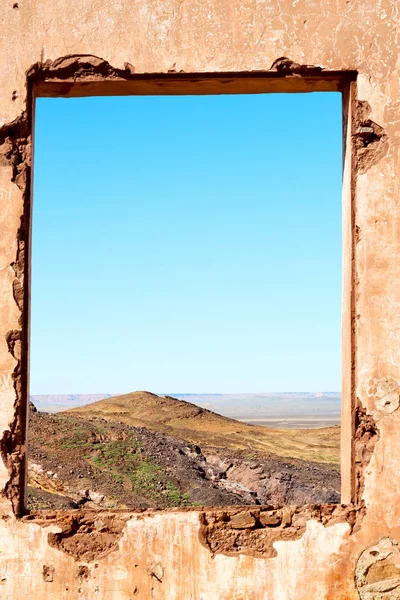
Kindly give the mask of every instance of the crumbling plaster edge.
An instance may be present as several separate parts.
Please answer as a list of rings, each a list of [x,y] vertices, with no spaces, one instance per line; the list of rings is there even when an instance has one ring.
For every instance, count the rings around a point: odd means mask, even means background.
[[[113,80],[134,78],[136,75],[133,66],[126,62],[123,70],[114,68],[101,58],[88,55],[78,56],[73,55],[33,65],[27,72],[27,89],[26,110],[16,120],[0,127],[0,153],[12,168],[12,182],[18,186],[24,198],[24,215],[18,235],[18,247],[16,259],[12,265],[15,273],[13,292],[14,300],[21,314],[20,329],[11,330],[7,335],[7,343],[9,351],[16,360],[16,364],[13,375],[15,394],[15,419],[3,433],[0,443],[1,456],[10,476],[3,493],[11,504],[13,514],[19,517],[24,514],[24,494],[20,492],[25,480],[25,462],[27,411],[29,307],[29,260],[24,254],[30,245],[30,220],[31,168],[32,162],[31,144],[34,96],[33,89],[36,81],[55,80],[70,81],[72,86],[76,81],[93,80],[105,78]],[[284,57],[274,61],[270,70],[280,77],[324,76],[322,68],[311,65],[299,65]],[[351,511],[355,510],[357,515],[363,515],[365,511],[364,505],[346,505]],[[368,168],[380,160],[387,150],[380,151],[365,167]],[[127,515],[135,515],[142,519],[156,513],[146,512],[146,514],[129,511],[123,511]],[[367,125],[374,130],[372,135],[376,136],[375,125],[381,137],[385,136],[383,129],[369,121]],[[15,351],[16,342],[22,345],[21,354],[17,355]],[[35,517],[32,513],[21,520],[35,521]],[[357,161],[357,171],[366,170],[364,165]],[[363,118],[368,114],[368,107],[363,102]],[[191,507],[190,512],[200,513],[201,509]],[[206,514],[215,511],[207,508],[202,513]],[[222,512],[230,509],[221,508],[215,510]],[[302,510],[307,507],[296,507],[295,511]],[[64,513],[61,518],[65,520],[68,513]],[[275,507],[271,510],[281,510],[281,507]],[[115,515],[123,514],[116,510]],[[241,512],[248,511],[248,506]],[[98,515],[105,514],[100,510]]]

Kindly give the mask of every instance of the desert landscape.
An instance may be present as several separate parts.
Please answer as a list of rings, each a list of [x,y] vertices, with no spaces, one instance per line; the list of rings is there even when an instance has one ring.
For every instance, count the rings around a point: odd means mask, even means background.
[[[341,394],[337,392],[286,392],[287,393],[248,393],[244,394],[232,393],[204,393],[158,393],[159,396],[171,396],[177,399],[186,401],[224,416],[249,423],[282,428],[309,428],[339,425],[341,417]],[[31,395],[31,400],[39,411],[54,413],[81,406],[119,395],[109,394],[71,394],[49,395]]]
[[[327,397],[322,401],[318,398],[321,416],[311,415],[296,395],[286,395],[286,419],[274,417],[273,402],[268,413],[263,409],[242,415],[243,420],[218,414],[203,405],[214,406],[218,399],[185,394],[180,396],[196,400],[199,404],[170,396],[160,396],[144,390],[117,396],[88,396],[89,402],[77,407],[78,396],[61,397],[46,397],[46,401],[33,397],[30,407],[30,427],[28,489],[28,508],[35,508],[157,508],[170,508],[180,506],[210,506],[268,504],[336,503],[340,501],[339,425],[317,426],[335,420],[336,399]],[[225,403],[235,415],[246,404],[219,398],[220,409]],[[291,403],[301,407],[294,417],[288,408]],[[280,428],[280,422],[290,422],[290,427]],[[64,411],[66,398],[73,407]],[[295,423],[307,423],[307,428],[296,427]],[[50,406],[51,412],[43,409]]]

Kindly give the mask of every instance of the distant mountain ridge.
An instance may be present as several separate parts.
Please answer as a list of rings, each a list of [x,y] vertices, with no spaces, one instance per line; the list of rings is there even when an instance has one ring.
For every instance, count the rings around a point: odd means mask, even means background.
[[[113,394],[56,394],[52,395],[30,395],[30,399],[35,405],[39,409],[49,406],[59,406],[66,407],[84,405],[100,400],[111,397]]]
[[[260,399],[264,398],[291,399],[320,399],[324,398],[335,399],[340,399],[341,395],[339,392],[261,392],[257,393],[169,393],[161,395],[168,396],[184,400],[186,398],[202,400],[217,399],[224,399],[246,400],[258,398]],[[119,395],[110,393],[82,394],[35,394],[30,396],[31,401],[37,404],[66,405],[72,406],[85,405],[89,403]]]
[[[202,408],[206,408],[223,416],[250,423],[275,427],[322,427],[340,424],[341,412],[341,394],[337,392],[282,392],[278,393],[266,392],[265,393],[231,394],[221,394],[177,393],[164,395],[195,404]],[[32,395],[31,399],[40,411],[53,412],[87,405],[100,400],[116,397],[117,394],[88,394]]]

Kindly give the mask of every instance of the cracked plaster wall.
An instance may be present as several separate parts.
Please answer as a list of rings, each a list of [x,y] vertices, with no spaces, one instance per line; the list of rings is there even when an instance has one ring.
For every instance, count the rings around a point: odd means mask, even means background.
[[[354,395],[362,414],[361,451],[354,457],[362,471],[362,485],[358,490],[355,524],[346,518],[321,521],[312,510],[304,510],[300,536],[278,537],[266,556],[254,556],[237,546],[234,554],[223,550],[212,553],[200,534],[202,526],[197,511],[178,511],[125,515],[120,524],[118,516],[100,515],[76,524],[68,514],[41,519],[34,515],[17,519],[18,500],[12,504],[9,491],[17,489],[11,466],[24,454],[24,420],[19,401],[25,390],[21,377],[19,340],[27,333],[26,314],[20,314],[27,292],[22,253],[29,245],[29,234],[24,228],[24,213],[30,208],[4,141],[0,164],[0,433],[2,438],[0,478],[0,598],[75,598],[115,600],[343,600],[400,598],[398,543],[400,539],[400,457],[398,453],[400,366],[400,212],[399,193],[400,91],[398,41],[400,4],[395,0],[174,0],[81,0],[78,4],[63,0],[2,0],[0,11],[2,34],[0,38],[0,133],[26,109],[26,71],[35,63],[75,54],[97,55],[121,70],[127,62],[135,73],[202,72],[244,72],[268,70],[279,57],[287,57],[300,65],[315,65],[323,69],[358,71],[356,94],[361,104],[354,114],[354,136],[359,125],[376,133],[373,159],[359,162],[354,155],[354,222],[353,291]],[[229,515],[223,523],[224,534],[234,529]],[[249,545],[251,526],[239,538]],[[243,516],[243,523],[253,520]]]

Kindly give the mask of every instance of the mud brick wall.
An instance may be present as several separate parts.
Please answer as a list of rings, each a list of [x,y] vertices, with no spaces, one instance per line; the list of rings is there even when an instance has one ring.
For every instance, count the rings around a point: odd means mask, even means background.
[[[400,141],[399,10],[398,0],[148,0],[79,0],[3,0],[0,6],[0,444],[0,599],[20,598],[110,600],[378,600],[400,598],[400,410],[400,242],[399,145]],[[24,512],[28,372],[31,192],[34,97],[108,94],[292,92],[314,90],[343,92],[343,227],[344,249],[343,341],[342,506],[266,507],[130,512]]]

